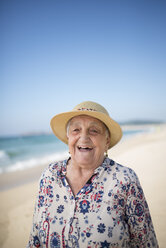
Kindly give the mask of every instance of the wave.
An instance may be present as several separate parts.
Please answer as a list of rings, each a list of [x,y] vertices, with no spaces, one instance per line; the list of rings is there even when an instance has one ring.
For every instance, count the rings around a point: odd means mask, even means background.
[[[50,154],[50,155],[45,156],[37,158],[32,158],[27,160],[21,161],[15,162],[17,163],[9,164],[8,166],[2,167],[0,169],[0,174],[5,173],[17,171],[26,169],[38,166],[45,165],[52,163],[56,161],[62,160],[68,157],[68,152],[66,151],[63,152]],[[0,152],[0,157],[1,155],[1,150]],[[5,153],[4,156],[6,155]]]
[[[8,162],[10,159],[8,155],[4,150],[0,150],[0,164],[5,162],[5,164],[7,160]]]
[[[25,138],[21,138],[0,139],[0,148],[1,146],[0,155],[0,174],[5,173],[17,171],[42,165],[46,165],[56,161],[62,160],[68,157],[68,153],[66,150],[66,145],[56,139],[52,136],[48,135],[49,136],[30,136]],[[149,131],[149,128],[143,129],[136,127],[132,128],[123,128],[123,139],[128,138],[132,136],[140,133]]]
[[[2,159],[6,157],[7,155],[5,151],[1,150],[0,151],[0,159]]]

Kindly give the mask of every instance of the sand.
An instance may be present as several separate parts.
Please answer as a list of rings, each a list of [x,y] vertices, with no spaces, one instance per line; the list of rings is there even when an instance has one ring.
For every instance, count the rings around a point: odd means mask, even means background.
[[[139,178],[148,202],[159,245],[162,248],[166,247],[165,223],[166,221],[166,196],[165,192],[166,186],[166,181],[165,177],[166,173],[166,125],[153,126],[151,132],[136,135],[133,137],[127,139],[123,139],[120,143],[109,151],[109,157],[114,159],[117,162],[134,169]],[[38,182],[37,178],[39,178],[43,168],[37,166],[37,168],[15,173],[5,174],[0,176],[0,197],[1,201],[0,208],[0,248],[22,248],[26,246],[31,228],[33,211],[35,199],[37,194]]]

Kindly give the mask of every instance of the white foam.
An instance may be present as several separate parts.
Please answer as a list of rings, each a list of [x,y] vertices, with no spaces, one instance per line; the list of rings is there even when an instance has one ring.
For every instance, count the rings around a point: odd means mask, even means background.
[[[10,159],[8,155],[4,150],[0,150],[0,165],[6,164],[10,162]],[[1,167],[0,169],[0,174],[1,172]]]
[[[19,161],[13,164],[9,165],[2,169],[1,167],[0,171],[0,175],[1,174],[4,172],[11,172],[18,171],[34,167],[52,163],[57,161],[62,160],[68,157],[68,153],[66,150],[65,152],[50,154],[50,155],[38,158],[34,158],[27,160],[23,161]]]
[[[8,156],[5,151],[1,150],[0,151],[0,159],[6,159]]]

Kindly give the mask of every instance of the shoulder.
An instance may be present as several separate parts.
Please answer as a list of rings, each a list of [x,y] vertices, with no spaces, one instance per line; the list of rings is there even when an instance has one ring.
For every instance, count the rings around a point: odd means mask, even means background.
[[[140,183],[139,182],[139,180],[137,175],[134,170],[126,166],[120,164],[114,161],[113,160],[108,158],[108,161],[111,166],[111,170],[114,175],[115,176],[120,180],[124,182],[125,181],[129,183],[136,182]]]
[[[59,185],[60,188],[61,186],[61,180],[62,174],[64,170],[66,167],[67,160],[62,160],[64,161],[59,161],[51,164],[46,168],[45,169],[42,174],[39,180],[39,190],[40,194],[42,192],[46,193],[49,188],[49,192],[53,187],[54,184]]]
[[[41,180],[43,178],[53,177],[57,177],[61,175],[66,168],[67,160],[61,160],[63,161],[59,161],[49,164],[50,165],[46,168],[45,168],[41,176]]]

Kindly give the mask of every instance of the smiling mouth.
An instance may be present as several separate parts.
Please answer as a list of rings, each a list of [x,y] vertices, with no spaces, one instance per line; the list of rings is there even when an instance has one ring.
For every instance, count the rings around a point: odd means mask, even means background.
[[[78,146],[78,149],[81,151],[90,151],[94,148],[90,147],[84,147]]]

